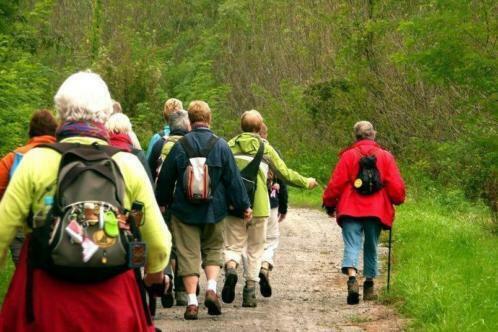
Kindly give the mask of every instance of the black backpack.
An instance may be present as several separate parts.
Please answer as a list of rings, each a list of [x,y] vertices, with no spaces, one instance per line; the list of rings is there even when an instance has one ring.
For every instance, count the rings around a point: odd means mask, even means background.
[[[251,204],[251,209],[254,203],[257,186],[257,178],[260,164],[263,158],[264,150],[264,142],[260,140],[260,145],[256,154],[254,157],[240,172],[241,177],[249,199]],[[230,214],[239,217],[243,217],[243,211],[228,210]]]
[[[126,222],[125,212],[123,207],[125,187],[122,175],[112,156],[121,150],[102,145],[85,145],[65,143],[42,145],[62,154],[57,181],[57,187],[52,207],[42,225],[34,225],[30,245],[29,258],[33,267],[43,269],[55,276],[68,281],[79,282],[94,282],[101,281],[121,273],[132,267],[129,263],[129,243],[140,238],[137,225],[130,225],[131,231],[121,228],[120,223]]]
[[[371,195],[383,188],[383,184],[381,180],[379,171],[376,164],[377,160],[376,156],[372,154],[367,156],[363,155],[362,156],[359,161],[359,171],[357,176],[353,184],[354,187],[357,192],[362,195]]]

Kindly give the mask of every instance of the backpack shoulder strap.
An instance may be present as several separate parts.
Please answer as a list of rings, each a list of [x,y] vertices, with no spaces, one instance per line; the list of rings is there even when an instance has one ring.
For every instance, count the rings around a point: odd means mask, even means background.
[[[213,148],[216,143],[219,139],[220,138],[215,135],[212,135],[207,143],[207,145],[200,151],[200,155],[203,157],[207,157],[210,152]]]
[[[265,144],[261,139],[260,141],[260,145],[257,152],[255,156],[244,169],[241,170],[241,174],[246,177],[253,179],[256,178],[258,173],[260,164],[263,158],[264,152],[264,148]]]
[[[213,148],[216,143],[219,139],[216,135],[212,135],[208,141],[206,146],[198,153],[194,150],[192,146],[188,140],[185,136],[181,138],[178,142],[181,144],[185,151],[189,159],[191,158],[200,157],[206,157]]]
[[[41,144],[36,147],[48,148],[53,150],[63,155],[64,154],[74,149],[81,147],[88,147],[92,146],[96,148],[96,150],[103,152],[111,157],[117,153],[123,151],[117,148],[107,145],[98,144],[86,145],[78,143],[53,143],[51,144]]]
[[[178,142],[180,143],[184,150],[187,155],[188,158],[194,158],[196,154],[191,145],[188,141],[188,140],[184,135]]]

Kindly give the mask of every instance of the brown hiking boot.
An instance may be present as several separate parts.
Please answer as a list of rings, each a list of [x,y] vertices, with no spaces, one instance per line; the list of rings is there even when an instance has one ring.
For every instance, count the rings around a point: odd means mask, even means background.
[[[199,310],[197,305],[188,305],[184,314],[184,319],[187,320],[197,320],[198,318],[198,310]]]
[[[359,303],[359,286],[357,281],[355,277],[349,277],[349,279],[347,282],[348,289],[347,304],[353,305]]]
[[[363,285],[363,298],[366,302],[367,301],[377,300],[378,297],[374,289],[374,284],[373,280],[366,280]]]
[[[242,307],[255,307],[257,306],[256,295],[255,282],[253,281],[248,281],[245,286],[243,290],[243,298]]]
[[[270,284],[269,275],[270,272],[268,268],[262,267],[261,267],[259,275],[260,281],[259,280],[261,296],[266,297],[271,297],[272,293],[272,289]]]
[[[207,290],[205,294],[205,300],[204,304],[208,309],[208,314],[211,315],[221,315],[221,303],[220,303],[218,295],[212,290]]]

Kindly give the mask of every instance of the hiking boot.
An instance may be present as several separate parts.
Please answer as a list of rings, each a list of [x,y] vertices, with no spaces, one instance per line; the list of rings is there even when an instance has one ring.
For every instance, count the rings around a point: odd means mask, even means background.
[[[373,280],[366,280],[363,285],[363,298],[366,302],[367,301],[377,300],[378,297],[374,290],[374,284]]]
[[[197,320],[198,318],[198,305],[188,305],[184,314],[184,319],[187,320]]]
[[[272,293],[272,290],[269,279],[269,269],[262,267],[260,270],[259,276],[260,280],[259,282],[261,295],[264,297],[271,297]]]
[[[224,285],[222,291],[222,298],[223,302],[227,303],[231,303],[234,301],[235,295],[235,288],[238,278],[237,273],[235,268],[227,268],[225,272],[225,280]]]
[[[349,279],[347,282],[348,289],[347,304],[353,305],[359,303],[359,286],[357,281],[355,277],[349,277]]]
[[[257,306],[256,295],[255,284],[256,283],[252,282],[252,286],[250,282],[247,282],[247,283],[243,290],[243,298],[242,307],[255,307]]]
[[[175,291],[175,296],[176,306],[187,306],[188,302],[188,297],[186,292],[184,291]]]
[[[218,295],[212,290],[207,290],[205,294],[205,300],[204,304],[208,309],[208,314],[211,315],[221,315],[221,303],[220,303]]]
[[[168,288],[165,293],[161,296],[161,303],[164,309],[165,308],[170,308],[172,307],[174,303],[173,290],[173,281],[171,277],[169,277],[169,284]]]

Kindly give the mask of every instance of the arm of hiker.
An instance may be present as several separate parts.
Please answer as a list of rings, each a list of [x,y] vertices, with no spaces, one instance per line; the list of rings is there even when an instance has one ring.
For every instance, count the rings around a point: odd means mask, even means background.
[[[333,171],[330,179],[322,197],[323,205],[327,209],[327,214],[331,215],[335,212],[335,208],[343,191],[345,187],[349,182],[347,159],[343,155],[339,160],[334,170]]]
[[[406,194],[405,189],[405,185],[395,161],[394,157],[389,153],[387,153],[387,171],[384,177],[384,186],[392,204],[399,205],[403,203],[405,199]]]
[[[223,168],[221,180],[226,188],[227,198],[230,204],[232,204],[236,211],[245,211],[252,214],[252,210],[248,211],[250,207],[250,201],[247,195],[247,193],[241,177],[240,172],[236,165],[235,160],[231,151],[226,143],[225,142],[222,153],[223,159]]]
[[[301,175],[297,172],[293,170],[288,168],[285,163],[271,145],[267,144],[266,147],[266,151],[268,154],[268,158],[270,162],[270,166],[279,178],[283,179],[287,184],[292,185],[298,187],[311,189],[317,186],[316,180],[312,178],[307,178]]]
[[[160,173],[159,172],[156,188],[156,198],[159,206],[164,207],[168,207],[173,200],[174,188],[178,177],[177,158],[179,151],[179,145],[175,145],[172,149],[165,161],[163,163]]]
[[[127,187],[127,197],[130,201],[125,205],[130,207],[133,201],[138,201],[144,203],[144,215],[143,224],[140,228],[143,241],[147,244],[147,254],[146,273],[160,273],[168,264],[172,244],[171,239],[171,235],[163,219],[162,215],[156,202],[152,186],[149,181],[143,181],[147,176],[142,166],[136,158],[130,158],[129,167],[124,169],[123,174],[126,183],[130,183]]]
[[[0,214],[1,218],[0,227],[0,265],[4,261],[7,250],[15,235],[18,229],[24,226],[32,204],[32,196],[35,191],[34,185],[30,180],[36,170],[34,167],[37,161],[33,159],[33,154],[26,154],[11,180],[7,189],[0,203]]]

